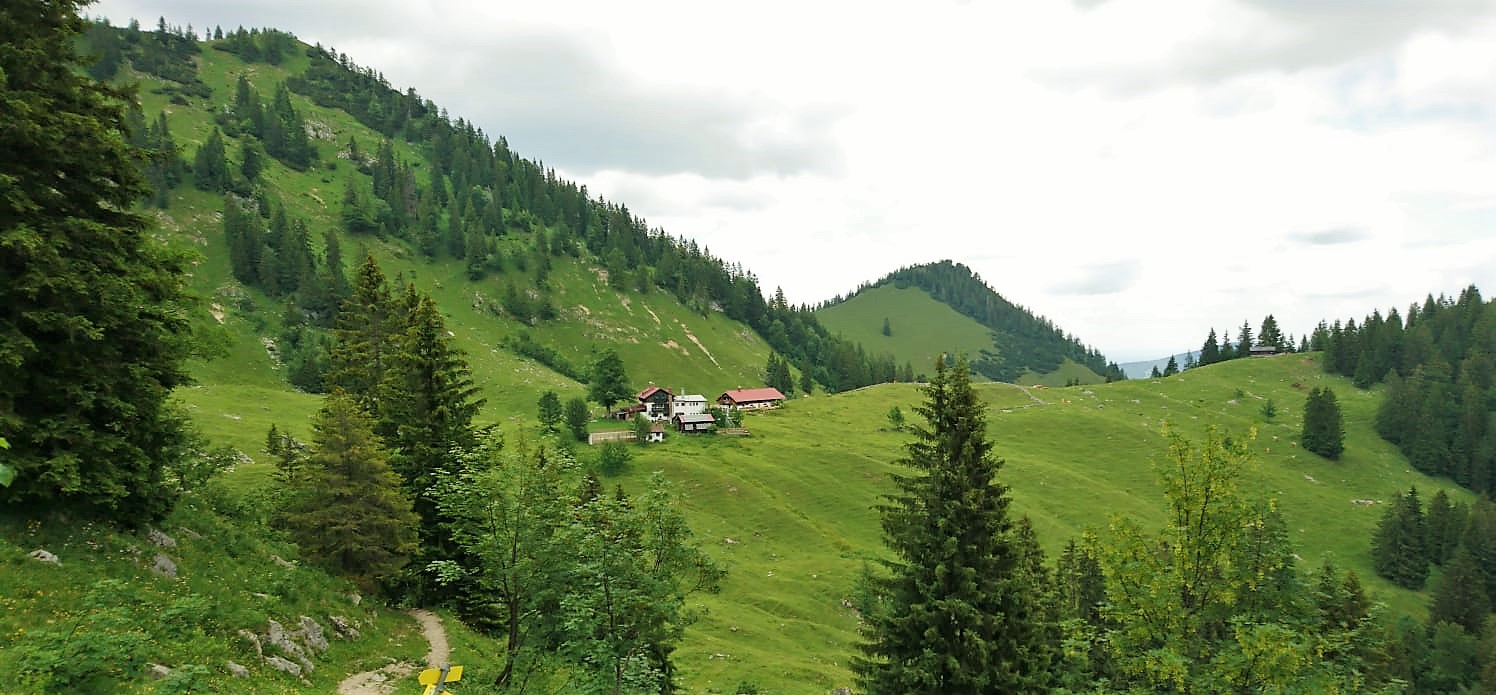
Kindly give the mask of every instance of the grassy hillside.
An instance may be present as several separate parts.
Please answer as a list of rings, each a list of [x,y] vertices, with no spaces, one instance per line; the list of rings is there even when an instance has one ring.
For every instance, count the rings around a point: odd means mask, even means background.
[[[1165,450],[1164,425],[1199,443],[1208,424],[1241,434],[1255,428],[1256,466],[1244,475],[1248,489],[1279,501],[1304,573],[1316,569],[1325,557],[1358,573],[1374,596],[1399,611],[1422,613],[1427,595],[1396,588],[1373,574],[1369,554],[1370,535],[1393,493],[1417,485],[1425,499],[1442,486],[1458,501],[1471,496],[1446,481],[1435,481],[1409,469],[1404,459],[1371,430],[1378,393],[1355,390],[1346,380],[1323,375],[1313,355],[1227,362],[1167,379],[1039,390],[994,383],[977,385],[989,408],[989,434],[1006,463],[998,475],[1012,490],[1015,512],[1030,516],[1052,560],[1064,543],[1088,527],[1102,529],[1117,514],[1155,525],[1163,520],[1163,501],[1152,465]],[[874,503],[890,489],[887,477],[907,435],[888,430],[886,412],[896,404],[906,411],[921,398],[915,385],[885,385],[833,396],[797,399],[780,411],[748,417],[753,438],[677,438],[643,450],[626,482],[636,483],[651,470],[663,470],[683,487],[692,525],[730,570],[720,594],[697,599],[709,612],[689,634],[678,655],[688,684],[720,693],[744,680],[764,686],[766,692],[813,693],[850,684],[847,662],[857,641],[857,617],[847,605],[864,565],[883,551]],[[1296,447],[1303,403],[1310,387],[1328,385],[1338,393],[1346,417],[1347,447],[1343,460],[1331,463]],[[1277,417],[1267,421],[1260,408],[1270,398],[1278,407]]]
[[[893,355],[898,364],[913,364],[917,373],[928,370],[940,354],[965,354],[974,359],[981,351],[992,347],[992,331],[933,298],[922,289],[911,287],[900,289],[890,283],[867,289],[846,300],[817,310],[815,315],[829,330],[840,333],[861,344],[872,353],[885,352]],[[883,336],[882,329],[885,318],[889,323],[891,335]]]

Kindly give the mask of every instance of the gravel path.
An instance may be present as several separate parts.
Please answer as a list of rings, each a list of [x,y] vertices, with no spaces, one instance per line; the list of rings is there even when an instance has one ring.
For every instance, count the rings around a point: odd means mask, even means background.
[[[396,662],[375,670],[354,674],[340,682],[337,691],[338,695],[390,695],[396,692],[400,680],[414,674],[418,667],[407,662]],[[410,610],[408,614],[420,624],[422,633],[430,647],[426,659],[427,667],[438,668],[450,660],[450,651],[446,635],[440,618],[429,611],[421,609]]]

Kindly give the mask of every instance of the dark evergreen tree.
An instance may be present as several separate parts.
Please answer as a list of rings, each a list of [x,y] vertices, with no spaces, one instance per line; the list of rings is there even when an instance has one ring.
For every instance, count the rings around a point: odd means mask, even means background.
[[[1250,356],[1250,348],[1255,344],[1252,331],[1248,322],[1245,320],[1239,330],[1238,336],[1236,344],[1235,357],[1241,358]]]
[[[1442,565],[1450,559],[1459,545],[1465,526],[1465,514],[1463,508],[1452,505],[1445,490],[1441,487],[1430,500],[1426,516],[1427,547],[1430,560],[1433,564]]]
[[[892,335],[891,325],[889,319],[885,317],[883,320],[881,331],[882,335],[887,337]]]
[[[1264,319],[1257,337],[1257,345],[1275,347],[1281,350],[1292,347],[1287,344],[1275,318],[1272,314],[1268,314]]]
[[[412,284],[407,289],[403,320],[397,325],[401,332],[392,336],[384,380],[380,385],[376,430],[393,451],[392,466],[403,478],[421,521],[423,547],[429,549],[441,539],[435,503],[427,493],[435,482],[437,473],[476,442],[472,420],[484,402],[472,380],[469,368],[461,352],[452,346],[441,315],[430,297],[417,295]]]
[[[98,512],[129,525],[163,518],[173,502],[162,468],[184,448],[184,419],[168,403],[171,391],[189,380],[183,363],[193,351],[188,323],[187,262],[151,240],[147,219],[132,210],[149,192],[128,150],[122,106],[134,96],[94,81],[84,73],[74,43],[85,27],[76,0],[6,5],[0,17],[0,186],[0,422],[10,448],[4,457],[15,476],[8,487],[0,487],[0,505],[33,504]]]
[[[537,403],[537,411],[538,419],[544,430],[548,432],[556,432],[564,414],[562,402],[556,392],[548,390],[542,394]]]
[[[1162,378],[1163,375],[1156,364],[1151,367],[1150,377],[1155,379]]]
[[[1165,367],[1161,374],[1164,377],[1172,376],[1178,374],[1180,370],[1176,359],[1172,354],[1169,358]]]
[[[1467,548],[1460,547],[1453,555],[1444,570],[1433,593],[1429,608],[1429,624],[1434,625],[1440,622],[1447,622],[1461,626],[1469,635],[1480,636],[1491,607],[1491,601],[1484,585],[1484,576],[1475,558]]]
[[[886,540],[896,558],[885,563],[891,575],[879,583],[888,600],[887,611],[870,617],[866,641],[853,667],[867,693],[934,693],[1047,692],[1057,645],[1046,641],[1051,626],[1046,626],[1037,587],[1028,584],[1007,510],[1006,488],[993,479],[1000,464],[986,439],[983,406],[970,387],[968,365],[962,359],[951,368],[937,360],[935,377],[925,389],[926,402],[916,410],[926,419],[901,461],[916,473],[893,478],[898,490],[880,510]]]
[[[194,185],[200,190],[212,192],[222,192],[228,189],[230,180],[224,141],[220,130],[215,128],[195,155],[193,167]]]
[[[265,155],[261,145],[255,140],[251,138],[242,138],[239,152],[240,164],[240,171],[246,181],[252,184],[257,181],[265,165],[264,159]]]
[[[1312,389],[1306,401],[1300,440],[1301,446],[1306,450],[1331,459],[1338,459],[1344,449],[1344,429],[1342,415],[1334,393],[1327,387],[1321,388],[1317,387]]]
[[[335,335],[336,342],[331,352],[328,382],[334,387],[344,389],[365,411],[381,422],[380,393],[392,357],[394,336],[403,330],[383,274],[373,256],[366,256],[352,288],[350,297],[342,306]]]
[[[378,590],[380,580],[396,573],[416,550],[417,517],[407,496],[401,493],[400,479],[390,468],[387,455],[372,430],[370,421],[347,395],[337,392],[328,397],[314,423],[314,447],[306,466],[291,482],[293,493],[283,520],[303,553],[314,562],[353,581],[366,591]]]
[[[1416,489],[1410,489],[1406,495],[1399,495],[1384,514],[1373,537],[1372,552],[1374,567],[1379,575],[1405,588],[1421,589],[1428,575],[1429,556],[1427,548],[1425,522]]]
[[[1221,361],[1221,356],[1220,347],[1217,341],[1217,335],[1213,327],[1211,328],[1208,336],[1202,347],[1199,359],[1199,365],[1204,366],[1209,365]]]

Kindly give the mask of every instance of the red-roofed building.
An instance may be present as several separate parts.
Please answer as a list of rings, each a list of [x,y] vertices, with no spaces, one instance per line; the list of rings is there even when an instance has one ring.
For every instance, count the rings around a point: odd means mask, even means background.
[[[778,407],[786,397],[777,388],[765,387],[764,388],[731,390],[723,393],[716,401],[719,405],[744,409],[757,409]]]
[[[637,394],[638,402],[645,407],[644,414],[651,420],[668,420],[672,415],[672,407],[673,395],[671,390],[652,385]]]

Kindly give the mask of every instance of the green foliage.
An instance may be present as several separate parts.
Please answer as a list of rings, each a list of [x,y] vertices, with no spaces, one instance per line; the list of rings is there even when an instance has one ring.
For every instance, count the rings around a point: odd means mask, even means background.
[[[610,348],[603,351],[591,368],[588,384],[588,398],[604,406],[606,410],[611,410],[613,404],[628,400],[633,395],[623,363],[617,352]]]
[[[1427,537],[1422,510],[1415,487],[1405,495],[1398,495],[1384,514],[1373,537],[1371,550],[1376,573],[1400,586],[1412,589],[1421,589],[1428,575],[1429,558],[1427,546]]]
[[[565,419],[569,431],[575,440],[583,442],[587,441],[587,426],[591,419],[591,415],[586,400],[580,397],[573,397],[566,402],[565,409]]]
[[[182,448],[184,424],[167,402],[170,391],[188,380],[183,363],[193,350],[186,310],[190,303],[183,283],[189,269],[184,257],[166,250],[149,237],[146,218],[129,210],[148,193],[126,145],[126,122],[120,106],[130,95],[97,83],[78,70],[73,41],[84,28],[77,2],[66,1],[0,15],[0,71],[6,86],[0,97],[0,176],[6,191],[0,198],[0,265],[10,270],[0,288],[0,424],[12,446],[7,458],[16,478],[0,492],[0,504],[42,504],[98,511],[129,525],[160,519],[173,503],[162,466]],[[169,145],[163,117],[157,127],[160,148]]]
[[[891,429],[895,431],[902,431],[906,425],[906,419],[901,408],[897,405],[893,405],[887,413],[887,420]]]
[[[600,448],[598,462],[598,470],[604,477],[615,477],[626,471],[633,455],[626,445],[620,442],[605,442]]]
[[[314,424],[314,445],[306,465],[289,481],[295,490],[284,513],[284,524],[306,556],[327,569],[349,579],[367,591],[375,590],[382,579],[389,577],[402,568],[416,549],[418,516],[412,511],[410,500],[401,493],[400,479],[389,467],[388,456],[373,431],[372,423],[349,396],[336,392],[328,397]]]
[[[1312,389],[1305,403],[1304,414],[1300,442],[1304,449],[1333,460],[1339,458],[1344,450],[1344,428],[1342,414],[1334,393],[1327,387],[1321,388],[1317,387]]]
[[[993,456],[981,407],[969,383],[969,366],[961,359],[949,369],[942,359],[936,361],[936,376],[925,390],[926,402],[917,409],[928,423],[907,446],[903,464],[915,470],[916,476],[894,476],[898,491],[880,511],[886,541],[895,558],[884,563],[890,574],[880,585],[888,598],[887,611],[870,616],[866,642],[860,646],[863,656],[853,662],[860,681],[868,693],[912,693],[1045,692],[1058,645],[1049,642],[1034,577],[1024,572],[1022,544],[1007,516],[1006,488],[992,479],[1002,462]]]
[[[635,416],[631,423],[631,427],[638,443],[642,445],[646,442],[647,437],[650,433],[652,428],[652,422],[641,413]]]
[[[556,350],[535,340],[527,331],[508,334],[503,340],[503,346],[516,354],[533,359],[561,374],[581,383],[586,383],[588,380],[586,375]]]
[[[1460,626],[1469,634],[1476,637],[1481,635],[1492,604],[1485,585],[1485,578],[1474,556],[1468,549],[1461,547],[1454,554],[1446,566],[1433,593],[1429,609],[1429,625],[1445,622]]]
[[[230,184],[229,168],[227,162],[225,145],[221,131],[215,128],[207,140],[197,151],[193,163],[194,184],[199,190],[217,192],[222,192],[228,189]]]
[[[19,686],[27,692],[113,692],[136,677],[129,666],[141,664],[148,651],[148,632],[137,623],[125,599],[139,592],[121,579],[97,580],[84,595],[80,613],[69,624],[41,626],[30,631],[20,649],[23,653],[20,659]]]
[[[1274,400],[1270,398],[1265,400],[1260,409],[1260,413],[1265,420],[1271,421],[1276,417],[1278,410]]]
[[[547,390],[540,397],[537,404],[537,418],[545,432],[556,432],[563,417],[563,407],[559,397],[555,391]]]

